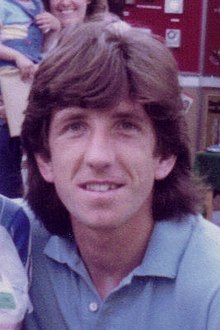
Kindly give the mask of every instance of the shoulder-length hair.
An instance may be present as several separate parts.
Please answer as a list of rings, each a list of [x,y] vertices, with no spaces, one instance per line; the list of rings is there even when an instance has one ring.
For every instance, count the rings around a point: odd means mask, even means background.
[[[33,210],[50,232],[60,235],[67,235],[71,233],[71,226],[68,212],[60,200],[54,185],[45,181],[40,174],[35,159],[35,154],[40,154],[44,157],[50,159],[50,152],[48,144],[48,134],[53,113],[66,107],[77,106],[87,109],[106,110],[115,106],[124,98],[128,98],[143,105],[146,112],[151,119],[156,133],[157,143],[155,153],[159,153],[164,157],[175,155],[177,160],[173,170],[164,180],[155,182],[153,202],[153,216],[155,221],[159,221],[169,218],[179,218],[187,213],[197,213],[199,203],[198,192],[192,181],[189,142],[184,114],[182,110],[181,92],[178,81],[178,72],[176,63],[172,55],[159,38],[149,34],[148,30],[144,29],[131,27],[127,24],[118,20],[112,22],[108,19],[104,21],[83,23],[76,28],[68,28],[63,34],[57,47],[49,57],[43,61],[36,74],[30,95],[22,132],[22,143],[28,159],[28,187],[27,198]]]

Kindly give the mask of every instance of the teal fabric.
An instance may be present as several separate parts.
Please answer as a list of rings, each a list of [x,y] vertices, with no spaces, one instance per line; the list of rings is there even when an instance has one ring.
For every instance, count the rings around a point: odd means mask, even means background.
[[[26,317],[25,330],[62,330],[66,329],[73,330],[162,330],[215,330],[220,329],[220,229],[199,216],[188,216],[181,221],[165,221],[156,223],[149,245],[142,263],[121,281],[120,285],[102,302],[78,253],[75,243],[56,236],[51,236],[38,224],[33,224],[33,280],[31,290],[31,295],[34,308],[34,312]]]

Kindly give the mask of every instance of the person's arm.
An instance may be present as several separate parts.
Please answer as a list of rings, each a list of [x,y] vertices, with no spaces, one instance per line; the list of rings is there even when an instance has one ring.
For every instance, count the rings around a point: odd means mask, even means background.
[[[14,49],[4,45],[0,42],[0,59],[14,62],[20,73],[22,81],[23,80],[32,79],[35,72],[37,68],[35,64],[27,57],[18,51]]]
[[[37,15],[35,19],[36,23],[41,30],[44,34],[45,38],[44,43],[44,47],[43,52],[46,52],[56,45],[61,29],[61,25],[59,21],[55,16],[50,13],[46,11],[42,13]]]

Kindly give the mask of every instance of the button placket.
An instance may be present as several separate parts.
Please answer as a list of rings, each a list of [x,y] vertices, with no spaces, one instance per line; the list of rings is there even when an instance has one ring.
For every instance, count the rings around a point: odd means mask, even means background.
[[[96,312],[97,311],[99,307],[97,303],[95,302],[91,302],[89,305],[89,311],[92,312]]]

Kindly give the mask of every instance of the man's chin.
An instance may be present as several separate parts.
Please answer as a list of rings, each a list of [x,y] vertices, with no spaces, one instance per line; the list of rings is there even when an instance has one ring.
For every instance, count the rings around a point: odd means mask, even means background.
[[[73,220],[73,227],[77,222],[77,226],[81,226],[83,228],[87,228],[94,231],[101,232],[109,232],[109,233],[118,229],[122,224],[123,223],[121,223],[115,219],[108,218],[104,217],[99,218],[91,216],[89,219],[76,220]]]

